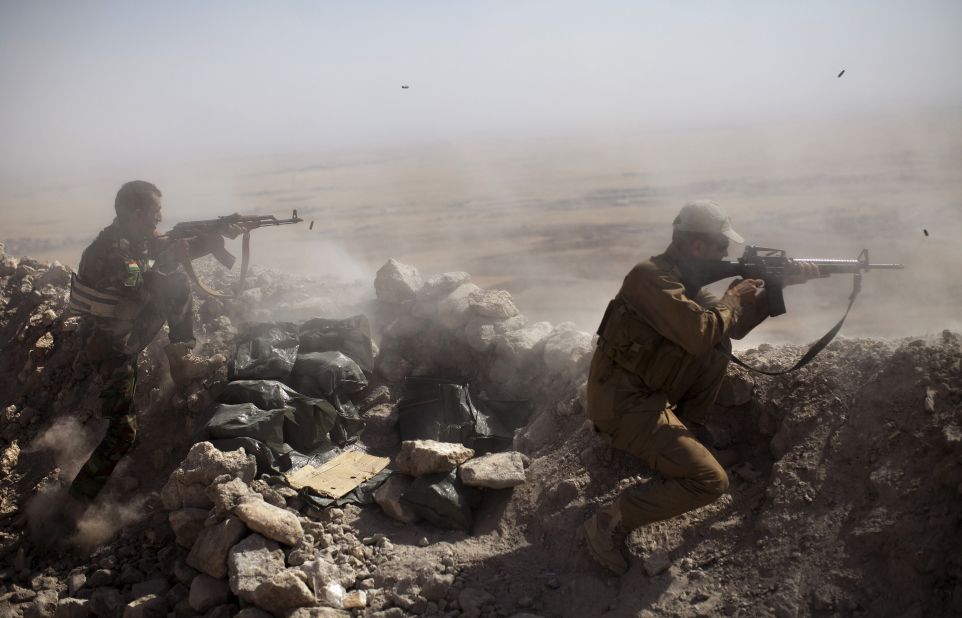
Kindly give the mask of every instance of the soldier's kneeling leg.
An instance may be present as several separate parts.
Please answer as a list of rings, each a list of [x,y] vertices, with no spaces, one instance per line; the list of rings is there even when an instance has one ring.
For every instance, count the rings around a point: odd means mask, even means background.
[[[627,490],[620,496],[619,501],[624,526],[628,531],[649,523],[670,518],[713,502],[728,490],[729,480],[724,469],[711,454],[677,418],[671,410],[664,410],[657,429],[653,433],[634,442],[631,452],[645,460],[664,477]]]
[[[135,440],[137,428],[136,415],[132,413],[110,418],[106,434],[72,482],[69,493],[78,500],[91,500],[96,497],[106,484],[118,463],[131,448]]]
[[[136,358],[122,357],[106,360],[101,366],[102,373],[107,375],[107,381],[101,394],[102,402],[102,415],[109,423],[103,438],[72,482],[69,493],[79,500],[92,500],[104,486],[121,458],[131,449],[136,438],[137,422],[133,407],[136,385]]]

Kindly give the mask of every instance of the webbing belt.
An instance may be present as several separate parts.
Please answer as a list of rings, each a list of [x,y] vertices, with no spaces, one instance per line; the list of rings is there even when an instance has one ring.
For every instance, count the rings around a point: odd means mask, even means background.
[[[71,279],[69,308],[75,312],[93,315],[99,317],[113,317],[116,312],[117,304],[121,300],[121,296],[100,291],[87,285],[75,274],[71,274]]]
[[[856,272],[853,277],[853,288],[846,311],[836,325],[811,346],[801,358],[791,367],[787,369],[771,371],[751,366],[738,358],[731,352],[717,345],[715,349],[724,354],[733,362],[742,367],[755,372],[771,376],[782,375],[793,372],[805,366],[833,340],[840,330],[848,315],[861,289],[861,272]]]
[[[250,231],[244,231],[242,241],[242,257],[239,278],[234,287],[233,293],[224,293],[213,289],[200,280],[193,268],[192,263],[189,257],[182,262],[182,266],[194,284],[202,291],[212,297],[222,299],[230,299],[235,297],[243,291],[246,277],[248,273],[250,257]]]

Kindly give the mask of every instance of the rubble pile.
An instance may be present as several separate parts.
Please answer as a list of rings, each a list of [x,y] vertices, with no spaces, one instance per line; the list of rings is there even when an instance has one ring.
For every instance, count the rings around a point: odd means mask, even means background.
[[[65,314],[70,269],[5,255],[0,250],[0,435],[0,616],[463,616],[499,618],[542,616],[699,616],[946,615],[962,612],[962,542],[956,530],[962,510],[962,339],[956,333],[895,341],[838,339],[803,370],[773,379],[730,368],[705,436],[731,476],[730,491],[713,505],[636,531],[628,541],[635,560],[626,576],[613,578],[588,559],[576,535],[581,521],[627,486],[655,480],[643,464],[612,451],[584,421],[584,381],[594,341],[571,325],[529,321],[505,291],[481,289],[460,271],[425,278],[414,267],[391,260],[376,274],[373,298],[360,298],[355,287],[255,270],[243,300],[198,299],[196,322],[202,353],[224,353],[232,365],[186,393],[172,388],[158,338],[141,356],[138,398],[141,426],[137,447],[122,461],[104,494],[65,539],[57,521],[64,486],[97,440],[98,381],[75,373],[76,319]],[[351,504],[320,497],[290,482],[295,469],[364,450],[391,463]],[[746,361],[769,368],[789,366],[803,349],[763,346],[743,353]],[[246,432],[255,424],[279,464],[272,469]],[[227,287],[231,276],[200,268],[201,277]],[[352,333],[369,319],[374,341]],[[232,423],[228,407],[258,422]]]

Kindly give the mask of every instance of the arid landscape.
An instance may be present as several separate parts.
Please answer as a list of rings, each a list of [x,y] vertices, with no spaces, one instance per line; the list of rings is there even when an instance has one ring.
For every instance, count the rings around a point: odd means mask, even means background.
[[[480,139],[465,143],[435,143],[369,152],[318,152],[280,157],[132,166],[86,178],[9,179],[0,190],[1,236],[9,252],[76,265],[83,247],[112,219],[112,198],[120,184],[135,177],[150,180],[164,191],[165,225],[237,212],[288,215],[292,208],[315,226],[260,231],[253,237],[254,264],[286,271],[367,282],[384,259],[395,257],[429,272],[468,270],[482,285],[506,289],[537,319],[572,322],[590,332],[630,266],[666,247],[672,218],[686,200],[708,197],[717,200],[733,215],[736,228],[751,244],[786,249],[791,256],[852,258],[865,247],[874,261],[905,263],[905,271],[870,273],[844,334],[889,336],[961,327],[957,309],[962,299],[962,285],[951,267],[961,260],[957,240],[962,232],[962,111],[939,112],[725,129],[576,135],[523,141]],[[830,327],[841,313],[852,283],[848,276],[788,291],[789,314],[765,325],[744,342],[806,343]]]

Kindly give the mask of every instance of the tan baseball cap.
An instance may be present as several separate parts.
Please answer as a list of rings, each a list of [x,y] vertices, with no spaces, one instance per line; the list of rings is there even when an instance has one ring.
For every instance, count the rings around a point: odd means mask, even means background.
[[[673,229],[681,231],[723,235],[732,241],[740,244],[744,243],[744,239],[732,228],[731,219],[717,203],[711,200],[695,200],[684,205],[673,223]]]

